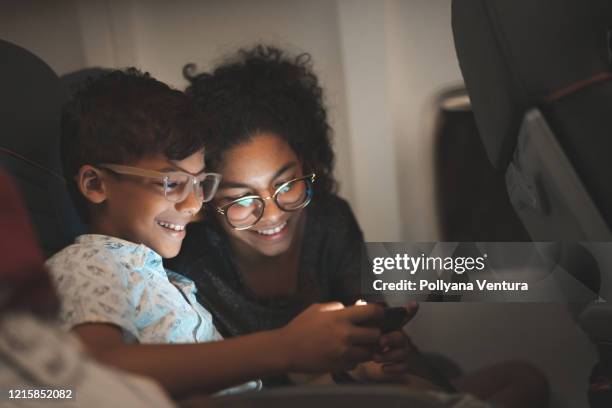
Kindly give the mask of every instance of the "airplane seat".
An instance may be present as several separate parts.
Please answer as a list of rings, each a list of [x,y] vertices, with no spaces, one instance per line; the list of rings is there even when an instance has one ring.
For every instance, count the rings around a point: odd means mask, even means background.
[[[608,0],[591,0],[587,2],[572,0],[452,0],[452,26],[458,60],[470,97],[478,128],[490,161],[499,170],[505,172],[505,181],[512,204],[533,241],[566,241],[561,245],[574,270],[570,272],[603,299],[612,300],[612,289],[609,256],[583,250],[589,245],[580,242],[612,241],[612,185],[609,181],[612,170],[612,51],[612,3]],[[612,306],[600,302],[582,306],[577,317],[585,331],[599,347],[602,364],[608,367],[608,376],[612,379],[612,331],[609,324],[612,318]],[[599,267],[593,267],[594,257]],[[594,272],[599,276],[584,276]]]
[[[39,239],[39,243],[47,257],[71,243],[77,235],[83,232],[84,228],[68,195],[62,169],[59,152],[60,122],[61,107],[67,101],[68,93],[53,70],[42,60],[28,51],[16,45],[0,40],[0,88],[2,92],[0,98],[0,164],[15,180],[24,198]]]
[[[481,242],[494,241],[530,241],[529,235],[513,209],[503,182],[505,176],[496,170],[489,161],[478,131],[467,91],[463,85],[443,90],[437,97],[434,107],[435,119],[432,126],[437,210],[440,227],[440,241],[453,242],[476,241]]]
[[[611,167],[609,157],[612,141],[609,135],[612,128],[612,71],[610,57],[609,37],[612,24],[612,3],[606,0],[579,2],[572,0],[467,1],[454,0],[452,14],[456,51],[482,139],[490,161],[497,169],[505,171],[509,192],[515,208],[534,240],[607,240],[611,238],[612,212],[612,184],[608,182],[607,174]],[[528,134],[542,135],[536,138]]]

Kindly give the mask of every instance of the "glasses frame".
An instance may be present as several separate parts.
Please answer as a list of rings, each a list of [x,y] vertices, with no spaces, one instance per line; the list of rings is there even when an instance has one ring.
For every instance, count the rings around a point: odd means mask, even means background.
[[[202,172],[195,175],[181,171],[163,172],[116,164],[103,163],[96,166],[100,168],[105,169],[118,174],[134,176],[155,179],[160,179],[164,184],[164,196],[167,201],[175,203],[179,203],[185,200],[192,191],[198,197],[196,186],[209,177],[213,177],[214,183],[208,198],[204,197],[205,193],[202,189],[202,196],[200,201],[203,203],[211,201],[215,194],[222,178],[221,174]],[[174,175],[186,176],[189,180],[187,185],[192,186],[185,189],[186,192],[177,200],[173,200],[168,197],[167,191],[169,178]]]
[[[224,215],[227,223],[235,230],[245,230],[252,227],[257,224],[265,212],[266,200],[273,199],[275,203],[282,211],[289,212],[293,212],[301,209],[307,206],[311,202],[313,194],[313,189],[312,185],[316,178],[316,173],[311,173],[311,174],[289,180],[283,183],[277,188],[275,190],[273,194],[264,198],[258,195],[249,195],[238,198],[220,207],[216,207],[216,211],[220,214]],[[228,208],[236,203],[246,199],[252,199],[260,201],[262,205],[262,211],[258,218],[251,225],[244,227],[236,227],[229,221],[227,209]],[[291,209],[285,209],[278,201],[278,196],[283,188],[292,183],[301,180],[306,180],[308,188],[306,200],[298,207]]]

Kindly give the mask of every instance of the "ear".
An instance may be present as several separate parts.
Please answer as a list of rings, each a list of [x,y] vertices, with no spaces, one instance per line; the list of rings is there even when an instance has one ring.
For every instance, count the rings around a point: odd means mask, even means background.
[[[95,204],[99,204],[103,202],[107,199],[107,188],[102,172],[98,169],[90,165],[85,165],[80,168],[78,174],[74,177],[78,188],[81,193],[86,199]]]

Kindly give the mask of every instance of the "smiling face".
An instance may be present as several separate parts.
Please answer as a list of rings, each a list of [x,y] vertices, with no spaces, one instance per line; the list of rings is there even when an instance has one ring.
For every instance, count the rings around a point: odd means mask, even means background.
[[[94,173],[91,169],[81,169],[81,179],[87,194],[83,192],[91,201],[100,204],[93,215],[92,230],[97,233],[113,236],[133,242],[144,244],[165,258],[170,258],[178,255],[185,233],[185,227],[200,209],[202,204],[196,197],[193,191],[182,201],[177,203],[170,202],[165,198],[163,184],[159,180],[126,175],[117,176],[108,171],[95,171],[98,178],[87,178],[87,172]],[[181,171],[196,175],[204,170],[204,156],[202,150],[182,160],[176,161],[169,160],[163,155],[149,156],[129,165],[138,168],[162,172]],[[96,191],[87,190],[87,183],[92,181]]]
[[[224,152],[219,170],[224,178],[213,203],[214,207],[220,207],[238,198],[250,195],[257,195],[263,198],[272,196],[278,187],[285,182],[302,176],[302,165],[292,148],[281,138],[271,133],[262,133]],[[290,212],[281,210],[272,199],[267,199],[262,217],[256,224],[245,230],[236,230],[229,225],[224,215],[218,214],[220,224],[229,237],[234,248],[239,252],[245,252],[268,256],[277,256],[287,251],[294,239],[302,216],[302,210]]]

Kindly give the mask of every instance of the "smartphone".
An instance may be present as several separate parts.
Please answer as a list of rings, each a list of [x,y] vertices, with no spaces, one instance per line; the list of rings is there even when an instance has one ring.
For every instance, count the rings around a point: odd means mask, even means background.
[[[403,307],[384,307],[384,316],[380,324],[380,328],[382,333],[388,333],[394,331],[399,330],[403,327],[406,322],[407,316],[407,310]]]
[[[376,327],[380,328],[383,334],[398,330],[402,328],[406,322],[407,317],[408,313],[404,307],[384,307],[384,315],[382,319],[372,322],[368,325],[372,327]],[[368,303],[361,299],[360,299],[355,302],[355,305],[365,305]]]

